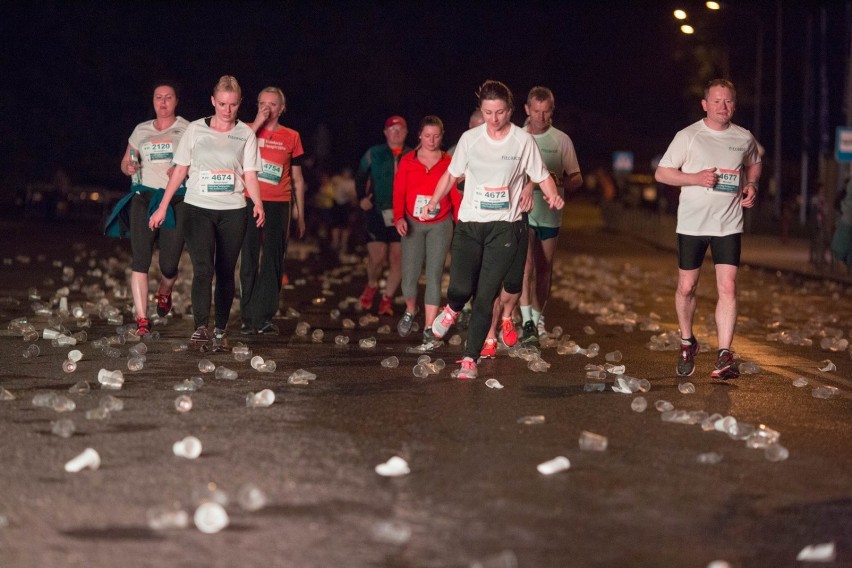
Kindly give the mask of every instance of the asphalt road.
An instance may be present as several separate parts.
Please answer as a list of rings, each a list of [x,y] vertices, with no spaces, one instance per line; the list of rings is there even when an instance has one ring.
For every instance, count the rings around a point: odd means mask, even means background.
[[[260,373],[227,353],[204,354],[173,351],[191,335],[191,318],[173,317],[151,343],[143,371],[126,371],[127,343],[120,359],[105,359],[91,341],[116,332],[95,314],[77,371],[68,375],[60,368],[69,349],[39,338],[40,357],[25,359],[22,337],[0,335],[0,384],[17,398],[0,402],[0,566],[381,566],[400,567],[497,566],[704,566],[722,559],[734,566],[799,566],[796,556],[805,545],[835,542],[836,560],[826,566],[852,565],[852,463],[849,436],[852,360],[849,349],[834,354],[819,349],[820,331],[839,329],[848,340],[852,331],[852,290],[831,283],[743,268],[740,280],[740,321],[735,347],[743,359],[760,364],[761,372],[724,383],[711,382],[712,353],[698,356],[694,394],[681,394],[674,371],[676,352],[649,350],[650,337],[677,328],[673,306],[675,256],[588,223],[567,229],[561,239],[555,297],[547,308],[547,328],[558,325],[582,347],[599,343],[600,356],[560,355],[551,346],[541,356],[553,366],[545,373],[532,373],[524,361],[501,352],[496,360],[481,363],[479,380],[460,382],[449,377],[462,348],[446,345],[432,354],[448,364],[439,374],[417,379],[411,372],[418,356],[404,351],[416,341],[377,331],[392,318],[344,331],[341,319],[361,317],[348,306],[336,321],[328,314],[341,300],[358,295],[365,279],[359,264],[333,271],[329,260],[310,254],[289,264],[292,287],[283,293],[282,314],[291,306],[302,315],[278,320],[283,335],[248,338],[252,352],[277,362],[275,373]],[[128,242],[107,241],[85,227],[1,220],[0,327],[21,316],[43,329],[47,318],[33,316],[27,289],[37,287],[44,298],[62,285],[62,266],[73,266],[84,287],[70,294],[70,304],[84,301],[86,285],[105,282],[91,273],[90,261],[123,282]],[[654,404],[664,399],[680,410],[716,413],[777,430],[790,458],[775,463],[726,434],[662,420]],[[613,392],[610,374],[605,392],[585,392],[585,364],[604,364],[604,353],[621,350],[628,375],[650,381],[646,412],[630,410],[636,395]],[[228,495],[229,526],[216,534],[200,533],[190,520],[202,494],[213,485]],[[236,381],[218,380],[207,374],[189,412],[176,412],[174,385],[197,374],[201,357],[239,372]],[[715,351],[712,317],[715,289],[710,264],[700,286],[698,338]],[[147,516],[155,507],[176,507],[190,513],[188,529],[153,530]],[[32,406],[33,395],[51,390],[71,397],[77,410],[64,413]],[[63,465],[90,446],[101,455],[100,469],[67,474]],[[264,491],[269,504],[253,513],[240,507],[236,494],[248,483]],[[602,314],[616,312],[659,323],[658,332],[600,322]],[[194,461],[174,456],[171,445],[189,434],[200,438],[204,452]],[[105,420],[85,419],[106,393],[121,398],[125,407]],[[121,391],[99,390],[96,376],[100,368],[123,369],[126,381]],[[411,473],[395,478],[379,476],[373,468],[395,456],[406,459]],[[609,438],[604,452],[580,451],[577,441],[584,430]],[[270,408],[246,408],[246,394],[266,388],[276,392]],[[568,457],[570,469],[542,476],[535,466],[558,456]],[[322,344],[293,334],[300,320],[326,332]],[[73,419],[77,432],[68,439],[51,434],[52,421]],[[301,367],[318,375],[307,385],[287,385],[287,377]],[[811,389],[824,384],[840,388],[831,399],[814,399]],[[789,344],[792,329],[813,339],[815,346]],[[80,380],[93,386],[88,394],[71,395],[66,390]],[[698,464],[698,455],[713,452],[723,457],[717,464]],[[380,361],[393,354],[402,361],[397,369],[381,368]],[[523,425],[519,417],[544,415],[544,424]],[[833,359],[837,372],[818,371],[823,359]],[[376,337],[376,348],[361,349],[358,339]],[[332,343],[339,333],[352,338],[346,347]],[[497,378],[504,389],[487,388],[488,378]],[[110,303],[124,307],[128,300],[115,299],[107,288]],[[766,339],[785,331],[788,343]],[[810,383],[801,389],[791,385],[800,376]]]

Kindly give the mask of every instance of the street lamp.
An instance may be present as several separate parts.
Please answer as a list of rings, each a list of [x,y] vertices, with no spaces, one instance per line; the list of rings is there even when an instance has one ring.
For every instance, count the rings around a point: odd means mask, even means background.
[[[680,26],[680,28],[681,32],[688,35],[694,34],[695,30],[693,26],[686,24],[684,24]]]
[[[688,17],[685,11],[680,9],[676,9],[673,13],[674,17],[679,20],[684,20]]]
[[[712,1],[707,1],[705,4],[706,7],[711,10],[718,10],[722,7],[721,6],[718,2]]]

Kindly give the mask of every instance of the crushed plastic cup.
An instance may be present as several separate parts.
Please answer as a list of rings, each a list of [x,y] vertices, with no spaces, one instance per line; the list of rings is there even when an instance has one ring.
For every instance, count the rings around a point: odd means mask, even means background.
[[[363,349],[370,349],[375,348],[376,344],[376,340],[374,337],[370,337],[359,340],[359,347]]]
[[[835,364],[830,360],[826,359],[819,363],[818,369],[823,372],[835,372],[837,369]]]
[[[756,363],[749,361],[744,361],[739,364],[739,370],[741,374],[759,374],[761,371],[761,367]]]
[[[807,379],[803,377],[799,377],[793,381],[792,384],[795,387],[800,388],[808,385],[809,384]]]
[[[796,558],[797,561],[806,562],[834,562],[836,559],[836,553],[835,542],[831,542],[808,545],[799,552]]]
[[[180,395],[175,399],[174,403],[175,407],[178,412],[185,413],[191,410],[193,406],[192,398],[187,395]]]
[[[75,350],[70,351],[67,356],[67,359],[74,362],[78,362],[82,359],[83,355],[81,351],[75,349]]]
[[[817,387],[812,390],[812,394],[813,398],[822,399],[827,399],[831,398],[837,394],[838,390],[837,388],[832,386],[827,385],[823,385]]]
[[[33,344],[28,345],[26,349],[22,353],[23,358],[34,358],[39,356],[40,350],[39,346],[33,343]]]
[[[396,477],[406,475],[410,473],[410,469],[407,462],[402,458],[397,456],[393,456],[386,462],[375,466],[375,471],[380,475],[387,477]]]
[[[266,495],[260,488],[253,484],[248,483],[241,486],[237,492],[237,502],[242,509],[251,512],[258,511],[268,504],[268,499]]]
[[[639,379],[638,383],[639,391],[645,393],[651,390],[651,384],[649,380],[645,379]]]
[[[696,461],[700,464],[704,464],[708,465],[717,464],[721,462],[724,456],[714,452],[708,452],[697,455]]]
[[[306,336],[311,327],[309,323],[303,321],[298,323],[295,329],[295,335],[302,337]]]
[[[69,394],[87,394],[90,390],[90,385],[85,381],[79,381],[69,388]]]
[[[144,358],[136,356],[128,359],[127,363],[127,367],[129,371],[134,372],[142,370],[144,366]]]
[[[14,400],[16,399],[15,395],[6,389],[4,388],[0,388],[0,401],[9,401]]]
[[[412,530],[410,526],[400,521],[380,521],[373,525],[371,532],[373,541],[400,546],[409,542],[412,534]]]
[[[770,445],[765,448],[764,452],[765,458],[769,461],[773,462],[777,462],[785,460],[789,458],[789,452],[786,447],[776,443]]]
[[[770,428],[763,424],[760,424],[748,437],[746,440],[746,447],[754,449],[764,449],[773,444],[777,443],[780,437],[780,433],[774,429]]]
[[[235,380],[239,374],[235,371],[230,369],[223,366],[220,366],[216,368],[214,376],[216,379],[227,380]]]
[[[72,373],[77,370],[77,365],[75,361],[68,359],[62,362],[62,368],[65,373]]]
[[[648,404],[646,399],[641,396],[636,396],[631,402],[631,410],[639,413],[644,412],[647,408]]]
[[[97,451],[92,448],[86,448],[84,451],[66,463],[64,467],[66,472],[75,473],[79,472],[85,469],[97,470],[102,462]]]
[[[412,372],[415,377],[420,378],[425,378],[429,376],[429,371],[427,367],[428,362],[427,364],[417,364],[413,367]]]
[[[180,457],[188,459],[196,459],[202,454],[202,444],[199,439],[193,436],[188,436],[173,444],[173,451],[174,455]]]
[[[56,339],[62,335],[60,331],[54,329],[48,328],[43,329],[42,337],[43,339],[50,340]]]
[[[462,341],[461,335],[455,334],[448,340],[449,345],[456,346],[461,345]]]
[[[124,381],[123,373],[118,370],[111,371],[101,368],[98,375],[98,380],[101,385],[101,388],[118,390],[122,388]]]
[[[612,363],[617,363],[621,361],[623,356],[621,352],[617,350],[610,352],[605,355],[605,361]]]
[[[583,328],[584,333],[585,333],[588,335],[594,335],[595,333],[595,329],[588,325]]]
[[[60,419],[51,423],[51,433],[62,438],[70,438],[75,433],[76,429],[74,422],[70,419],[64,418],[66,419]]]
[[[107,409],[99,406],[99,407],[90,410],[85,413],[86,420],[104,420],[110,418],[110,411]]]
[[[316,343],[320,343],[323,341],[324,337],[324,331],[321,329],[315,329],[311,334],[311,338],[312,342]]]
[[[497,380],[492,378],[493,379],[490,379],[486,380],[485,385],[490,388],[495,389],[502,389],[503,385]]]
[[[602,382],[591,382],[584,384],[584,392],[604,392],[606,384]]]
[[[246,406],[250,408],[262,408],[271,406],[275,400],[275,395],[273,391],[269,389],[264,389],[256,393],[249,392],[246,398]]]
[[[198,364],[198,368],[200,372],[205,373],[210,373],[214,371],[216,367],[214,363],[208,359],[201,359]]]
[[[120,399],[112,395],[104,395],[99,401],[99,407],[107,410],[111,412],[119,411],[123,410],[124,406],[124,402]]]
[[[248,360],[252,357],[252,353],[251,349],[247,346],[243,344],[240,344],[232,348],[232,353],[236,361],[241,362]]]
[[[152,530],[158,531],[162,530],[181,529],[187,528],[189,524],[189,514],[178,506],[173,507],[151,507],[146,513],[148,527]]]
[[[559,456],[557,457],[542,463],[538,464],[537,469],[542,475],[551,475],[570,468],[570,462],[568,458],[563,456]]]
[[[517,421],[518,424],[527,425],[537,425],[544,424],[546,419],[544,415],[531,415],[520,417]]]
[[[670,411],[674,409],[674,405],[668,401],[662,400],[657,400],[655,403],[655,409],[660,412]]]
[[[337,335],[335,338],[335,345],[339,346],[343,346],[348,344],[350,340],[351,339],[347,336],[341,335]]]
[[[381,361],[381,366],[384,368],[395,368],[399,366],[399,359],[395,356],[391,356],[386,358]]]
[[[680,393],[685,394],[695,394],[695,387],[693,383],[689,382],[683,382],[678,384],[678,389]]]
[[[313,381],[317,378],[316,374],[310,372],[303,369],[298,369],[288,377],[288,384],[295,385],[304,385],[308,384]]]
[[[596,451],[601,452],[606,450],[608,445],[608,441],[607,437],[594,433],[586,431],[582,431],[579,440],[579,449],[586,451]]]
[[[193,519],[198,530],[206,534],[215,534],[228,526],[229,522],[229,518],[227,513],[223,506],[215,502],[204,502],[195,511]]]

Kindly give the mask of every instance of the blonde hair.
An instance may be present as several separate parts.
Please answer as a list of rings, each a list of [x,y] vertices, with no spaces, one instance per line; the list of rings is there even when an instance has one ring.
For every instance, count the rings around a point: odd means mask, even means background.
[[[213,93],[214,97],[217,92],[223,91],[228,92],[235,92],[240,100],[242,97],[240,86],[235,77],[228,75],[223,75],[218,81],[214,88]]]
[[[277,87],[270,86],[261,90],[258,96],[258,99],[261,94],[266,93],[273,93],[278,95],[280,99],[282,106],[286,106],[286,99],[284,94],[282,90]]]

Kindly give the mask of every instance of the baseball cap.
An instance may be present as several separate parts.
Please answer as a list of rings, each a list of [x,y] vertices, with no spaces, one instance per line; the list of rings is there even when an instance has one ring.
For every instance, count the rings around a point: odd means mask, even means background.
[[[407,123],[403,117],[395,115],[388,118],[385,123],[384,128],[385,129],[389,128],[396,125],[400,125],[407,128]]]

